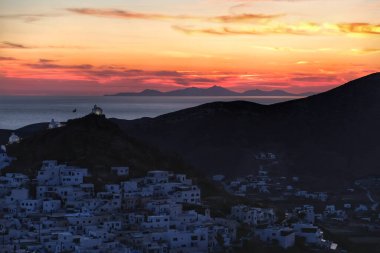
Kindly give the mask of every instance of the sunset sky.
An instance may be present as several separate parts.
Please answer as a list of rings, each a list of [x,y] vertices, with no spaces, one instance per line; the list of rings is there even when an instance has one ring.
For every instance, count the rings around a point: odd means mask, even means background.
[[[323,91],[352,79],[380,70],[380,0],[137,0],[19,0],[0,0],[0,95],[98,95],[118,92],[157,89],[165,91],[193,86],[206,87],[217,85],[239,91],[258,88],[265,90],[281,89],[292,92]]]

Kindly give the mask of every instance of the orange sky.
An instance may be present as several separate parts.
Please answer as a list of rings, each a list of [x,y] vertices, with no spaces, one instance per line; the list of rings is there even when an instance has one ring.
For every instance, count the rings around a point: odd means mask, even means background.
[[[106,0],[61,1],[43,0],[0,0],[0,95],[96,95],[126,91],[140,91],[148,88],[163,90],[169,90],[193,86],[202,87],[218,85],[238,91],[258,88],[266,90],[281,89],[293,92],[323,91],[360,76],[380,70],[380,0],[194,0]]]

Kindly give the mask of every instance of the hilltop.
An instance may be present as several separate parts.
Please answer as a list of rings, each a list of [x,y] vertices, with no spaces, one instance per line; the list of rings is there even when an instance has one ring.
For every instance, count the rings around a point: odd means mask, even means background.
[[[57,160],[62,163],[68,163],[72,165],[80,166],[89,168],[93,177],[100,180],[112,180],[109,176],[110,166],[130,166],[132,175],[137,176],[143,175],[148,171],[154,169],[167,169],[181,171],[185,172],[190,170],[180,159],[162,154],[159,150],[146,145],[124,133],[116,124],[101,116],[91,114],[79,119],[69,120],[64,127],[53,129],[49,129],[45,128],[34,134],[28,135],[18,144],[8,145],[8,150],[9,154],[17,159],[8,170],[23,172],[32,176],[40,166],[42,160]]]

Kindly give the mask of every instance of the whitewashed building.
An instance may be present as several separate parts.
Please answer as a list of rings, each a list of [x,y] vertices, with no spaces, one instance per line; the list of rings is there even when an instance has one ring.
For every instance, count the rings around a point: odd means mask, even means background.
[[[298,237],[304,238],[305,242],[305,243],[312,244],[320,244],[322,241],[323,237],[323,233],[318,227],[311,224],[297,223],[296,224],[292,224],[292,227],[294,230],[297,238]]]
[[[10,144],[19,143],[21,139],[19,136],[18,136],[13,132],[9,138],[9,139],[8,143]]]
[[[294,246],[295,242],[295,232],[293,229],[286,227],[267,227],[267,228],[255,230],[255,235],[259,237],[261,241],[267,242],[273,244],[277,244],[281,247],[285,249]]]

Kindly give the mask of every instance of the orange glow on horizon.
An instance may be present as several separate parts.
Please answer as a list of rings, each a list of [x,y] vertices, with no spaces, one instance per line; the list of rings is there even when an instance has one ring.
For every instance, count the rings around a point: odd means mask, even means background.
[[[380,6],[371,4],[364,0],[347,0],[343,6],[336,0],[327,3],[323,0],[307,1],[215,1],[203,0],[189,1],[160,0],[154,3],[144,0],[138,3],[131,1],[78,2],[71,0],[53,3],[47,0],[36,2],[27,1],[16,4],[9,0],[1,2],[0,21],[0,95],[35,94],[61,94],[62,82],[72,88],[67,94],[99,95],[114,92],[139,91],[150,88],[166,91],[186,87],[207,87],[218,85],[238,91],[253,89],[281,89],[292,92],[323,91],[358,77],[380,70],[380,26],[379,22]],[[335,14],[327,16],[332,8],[337,10]],[[357,9],[357,13],[352,13],[353,8]]]

